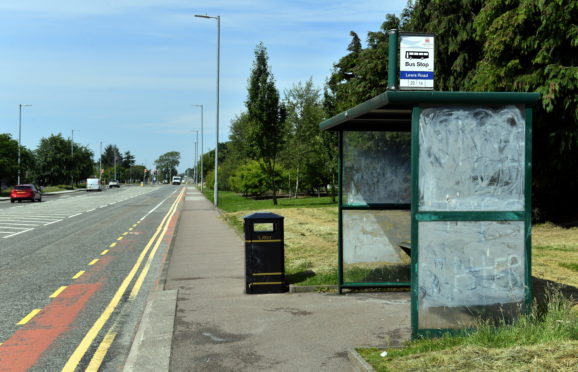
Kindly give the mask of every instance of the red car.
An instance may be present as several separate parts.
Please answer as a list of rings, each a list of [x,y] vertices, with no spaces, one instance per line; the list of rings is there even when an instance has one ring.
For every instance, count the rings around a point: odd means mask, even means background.
[[[37,200],[40,202],[42,201],[42,197],[41,193],[35,185],[31,184],[24,184],[20,185],[16,185],[12,190],[10,196],[12,204],[16,201],[20,202],[23,200],[30,200],[33,202]]]

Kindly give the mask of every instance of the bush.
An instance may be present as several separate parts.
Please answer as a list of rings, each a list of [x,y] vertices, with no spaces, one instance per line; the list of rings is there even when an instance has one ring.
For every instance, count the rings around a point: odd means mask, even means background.
[[[230,179],[230,185],[233,191],[241,193],[245,196],[259,196],[266,192],[270,187],[269,177],[268,176],[259,162],[255,161],[249,161],[248,163],[238,168]]]

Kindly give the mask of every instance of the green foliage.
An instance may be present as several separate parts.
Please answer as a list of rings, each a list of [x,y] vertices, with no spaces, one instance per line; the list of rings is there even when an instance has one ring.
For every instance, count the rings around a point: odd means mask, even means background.
[[[132,155],[130,151],[126,151],[122,157],[122,161],[121,164],[123,168],[127,168],[127,169],[134,165],[135,165],[135,159],[134,155]]]
[[[520,316],[513,324],[503,321],[496,323],[481,320],[475,328],[461,335],[454,335],[446,334],[442,337],[431,339],[419,339],[409,342],[405,348],[393,349],[388,349],[388,354],[386,358],[378,356],[383,349],[370,348],[358,350],[362,356],[368,360],[376,370],[387,371],[391,363],[403,358],[411,363],[412,360],[425,353],[441,355],[467,346],[485,348],[488,359],[484,360],[482,353],[477,364],[486,363],[492,359],[489,351],[496,349],[517,348],[518,352],[512,353],[509,362],[512,366],[518,364],[524,360],[515,361],[517,357],[525,358],[521,356],[520,348],[536,345],[561,344],[578,340],[578,316],[571,310],[573,302],[563,297],[557,289],[551,288],[547,294],[547,306],[544,312],[539,310],[536,305],[530,314]],[[508,370],[507,364],[502,370]],[[404,358],[408,356],[416,356],[413,358]],[[411,369],[409,364],[404,368]],[[399,368],[403,368],[401,365],[395,365]]]
[[[462,91],[504,91],[539,92],[543,102],[534,109],[533,154],[533,204],[537,215],[549,219],[572,216],[578,203],[578,194],[574,192],[578,187],[578,80],[578,3],[573,0],[546,1],[542,0],[417,0],[409,2],[400,19],[388,14],[379,32],[369,32],[366,47],[362,48],[358,35],[352,31],[352,41],[348,48],[349,53],[335,64],[325,90],[325,108],[330,117],[385,91],[388,46],[386,31],[394,28],[411,32],[430,32],[436,35],[436,56],[435,73],[437,90]]]
[[[237,170],[234,174],[231,181],[232,190],[241,193],[245,196],[260,196],[268,190],[270,189],[270,183],[268,175],[263,169],[263,166],[259,162],[252,160],[241,166]]]
[[[573,215],[578,200],[575,191],[578,186],[578,164],[575,160],[578,155],[578,2],[571,0],[549,1],[515,0],[504,2],[496,0],[486,0],[483,8],[474,20],[476,39],[483,44],[481,58],[471,79],[466,85],[468,89],[483,91],[533,91],[541,93],[542,103],[535,108],[533,155],[535,160],[534,173],[534,185],[535,205],[543,217],[555,219],[564,215]]]
[[[480,57],[482,41],[475,37],[474,26],[474,15],[478,14],[486,2],[485,0],[431,0],[427,1],[417,1],[405,10],[405,21],[402,27],[402,31],[425,32],[436,34],[435,45],[435,78],[436,89],[454,91],[463,90],[464,84],[469,81],[476,69],[476,65]]]
[[[367,48],[362,49],[359,37],[355,32],[351,31],[352,40],[347,49],[350,53],[340,59],[333,67],[332,73],[327,82],[325,93],[326,102],[325,107],[330,116],[350,108],[385,91],[387,84],[388,46],[387,30],[400,28],[400,21],[394,14],[387,14],[386,19],[378,32],[368,32]]]
[[[8,185],[17,183],[18,167],[18,141],[11,138],[11,134],[0,134],[0,184]],[[22,146],[21,149],[21,182],[31,181],[32,172],[34,164],[34,157],[31,151]]]
[[[306,190],[310,193],[333,182],[335,178],[336,162],[331,161],[336,159],[336,143],[331,144],[326,142],[329,137],[321,132],[318,124],[326,117],[321,100],[320,90],[315,88],[311,79],[304,84],[300,83],[285,92],[285,104],[287,108],[287,144],[282,153],[283,164],[288,170],[290,179],[294,183],[289,186],[289,190],[294,190],[296,195],[302,190]]]
[[[560,266],[564,268],[578,272],[578,263],[559,263]]]
[[[105,148],[103,153],[101,157],[102,166],[105,168],[117,166],[118,167],[122,165],[123,161],[123,157],[120,152],[120,151],[116,145],[107,145]]]
[[[75,182],[86,178],[94,174],[93,155],[92,151],[85,146],[81,146],[66,139],[65,140],[60,133],[57,135],[52,135],[47,138],[42,138],[38,147],[35,152],[36,161],[35,176],[38,182],[43,185],[52,185],[69,183],[71,179]]]
[[[263,161],[260,162],[252,160],[241,166],[238,167],[231,179],[232,190],[241,193],[245,196],[251,196],[255,197],[260,196],[272,188],[270,176]],[[282,171],[278,166],[274,171],[274,177],[276,184],[280,185],[283,181]]]
[[[274,77],[270,71],[266,49],[261,42],[255,49],[255,59],[249,80],[248,95],[246,102],[249,126],[248,139],[254,150],[254,160],[262,159],[270,178],[274,205],[277,205],[277,187],[274,174],[278,155],[283,147],[285,136],[285,124],[286,111],[284,105],[280,103],[279,94],[275,86]]]
[[[180,152],[175,151],[171,151],[166,153],[162,155],[154,162],[157,170],[157,179],[171,181],[172,176],[176,176],[178,173],[177,168],[180,163]]]
[[[336,203],[331,201],[331,198],[327,197],[323,197],[319,198],[315,197],[293,199],[287,198],[280,198],[278,204],[275,206],[271,206],[270,200],[262,199],[245,198],[239,195],[238,193],[230,191],[219,191],[219,208],[226,212],[232,212],[252,210],[265,210],[289,208],[307,208],[330,207],[337,207]],[[214,198],[213,189],[208,187],[203,190],[204,195],[213,203]]]

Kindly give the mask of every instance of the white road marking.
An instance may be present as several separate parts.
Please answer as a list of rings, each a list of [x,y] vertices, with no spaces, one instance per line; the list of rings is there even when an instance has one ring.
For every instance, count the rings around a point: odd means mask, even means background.
[[[62,219],[58,219],[60,220],[56,220],[46,224],[43,226],[46,226],[62,221]]]
[[[2,237],[4,238],[8,238],[24,233],[28,231],[35,230],[32,228],[30,229],[29,229],[22,231],[9,235]]]

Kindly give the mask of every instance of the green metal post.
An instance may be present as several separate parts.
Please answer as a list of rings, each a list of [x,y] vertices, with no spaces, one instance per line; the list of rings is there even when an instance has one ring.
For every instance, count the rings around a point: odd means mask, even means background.
[[[343,147],[344,139],[343,141],[344,131],[342,130],[338,132],[338,207],[339,211],[338,212],[338,288],[339,294],[342,294],[343,278],[343,231],[342,227],[343,221],[342,215],[343,211],[343,191],[342,193],[343,185]]]
[[[388,30],[389,38],[389,43],[388,66],[388,81],[387,90],[397,90],[397,68],[398,60],[397,56],[398,50],[398,32],[396,29]]]
[[[417,214],[419,210],[419,154],[419,119],[421,111],[419,106],[414,106],[412,112],[411,153],[411,192],[412,196],[411,203],[411,243],[412,247],[411,262],[411,325],[412,339],[417,338],[419,325],[418,316],[419,291],[418,284],[419,245],[418,225]]]
[[[532,297],[532,282],[531,271],[532,267],[531,262],[531,240],[532,218],[531,208],[532,170],[532,129],[533,113],[532,108],[525,106],[525,123],[526,127],[525,134],[525,200],[525,240],[526,262],[525,266],[526,272],[526,290],[525,313],[531,313]]]

